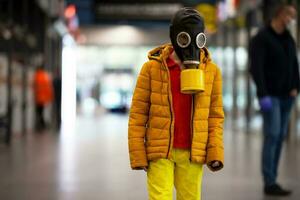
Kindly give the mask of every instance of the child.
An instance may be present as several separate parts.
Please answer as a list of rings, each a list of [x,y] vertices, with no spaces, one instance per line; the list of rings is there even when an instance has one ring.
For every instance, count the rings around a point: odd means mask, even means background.
[[[173,186],[175,184],[177,200],[183,200],[188,199],[199,200],[201,196],[202,164],[206,164],[213,172],[223,168],[224,159],[223,136],[223,127],[224,115],[222,101],[222,80],[220,70],[211,60],[208,50],[204,47],[206,39],[204,33],[204,20],[197,11],[191,8],[181,8],[173,17],[170,28],[170,34],[171,44],[166,44],[149,52],[149,61],[144,64],[138,77],[132,101],[129,118],[128,139],[130,159],[132,169],[144,169],[147,173],[147,180],[149,200],[172,200]],[[204,77],[204,91],[183,91],[183,87],[181,73],[192,68],[203,71]]]

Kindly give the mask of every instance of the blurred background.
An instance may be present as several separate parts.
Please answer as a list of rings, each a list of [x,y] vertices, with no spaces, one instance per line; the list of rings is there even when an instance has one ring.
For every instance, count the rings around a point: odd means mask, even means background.
[[[262,137],[261,129],[262,123],[254,84],[248,73],[248,41],[270,17],[270,7],[280,0],[144,0],[140,1],[126,0],[0,0],[0,199],[39,199],[123,199],[134,200],[147,198],[145,172],[130,170],[127,146],[127,133],[128,113],[137,75],[143,63],[148,60],[147,53],[156,46],[169,42],[169,25],[171,16],[182,6],[192,6],[204,14],[208,39],[207,46],[215,63],[221,68],[223,79],[223,88],[224,108],[226,115],[224,138],[226,163],[223,171],[217,174],[207,173],[204,178],[203,189],[203,199],[268,199],[261,192],[260,157]],[[284,199],[300,199],[300,101],[298,97],[291,119],[288,138],[284,150],[280,179],[296,191],[291,197]],[[38,66],[42,66],[48,75],[48,84],[52,91],[52,98],[44,107],[45,128],[41,129],[36,127],[37,115],[35,108],[35,71]],[[290,30],[296,42],[299,55],[300,37],[300,23],[296,23]],[[299,13],[300,2],[296,0],[285,1],[295,4]]]

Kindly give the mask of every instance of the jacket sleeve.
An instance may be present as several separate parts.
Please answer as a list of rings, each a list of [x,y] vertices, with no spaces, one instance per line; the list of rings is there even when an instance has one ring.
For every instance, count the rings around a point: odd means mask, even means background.
[[[128,134],[128,143],[130,160],[131,168],[134,169],[141,169],[148,166],[145,145],[145,139],[147,122],[148,122],[150,102],[150,72],[149,61],[143,65],[143,66],[139,74],[133,96],[129,115]]]
[[[264,44],[264,39],[263,41],[262,35],[258,34],[250,41],[249,48],[249,54],[250,72],[254,81],[256,85],[257,92],[257,96],[260,97],[267,96],[268,92],[265,83],[265,76],[264,72],[265,60],[266,52]]]
[[[208,141],[207,148],[206,163],[210,170],[215,171],[219,170],[223,168],[224,162],[224,154],[223,133],[223,129],[224,115],[222,97],[222,78],[220,70],[217,67],[217,70],[215,74],[213,83],[212,87],[211,100],[209,115],[208,122]],[[211,165],[213,161],[219,161],[222,165],[218,168],[212,168]]]

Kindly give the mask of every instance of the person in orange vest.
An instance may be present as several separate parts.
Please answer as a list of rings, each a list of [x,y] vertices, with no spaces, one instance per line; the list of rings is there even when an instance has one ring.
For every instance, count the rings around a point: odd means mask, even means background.
[[[51,78],[47,71],[41,66],[36,69],[34,76],[34,95],[36,114],[36,121],[35,125],[37,130],[43,129],[46,128],[46,123],[44,117],[44,109],[48,104],[52,102],[53,98],[53,88]]]

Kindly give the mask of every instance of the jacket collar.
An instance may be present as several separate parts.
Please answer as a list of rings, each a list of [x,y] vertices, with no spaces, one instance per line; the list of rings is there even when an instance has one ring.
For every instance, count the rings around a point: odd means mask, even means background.
[[[154,50],[149,51],[148,56],[149,60],[156,60],[160,62],[166,62],[166,61],[171,53],[172,53],[173,49],[172,45],[169,43],[168,43],[153,49]],[[205,47],[203,48],[202,48],[200,53],[201,53],[200,57],[201,59],[201,63],[206,63],[211,61],[210,53],[206,47]]]

